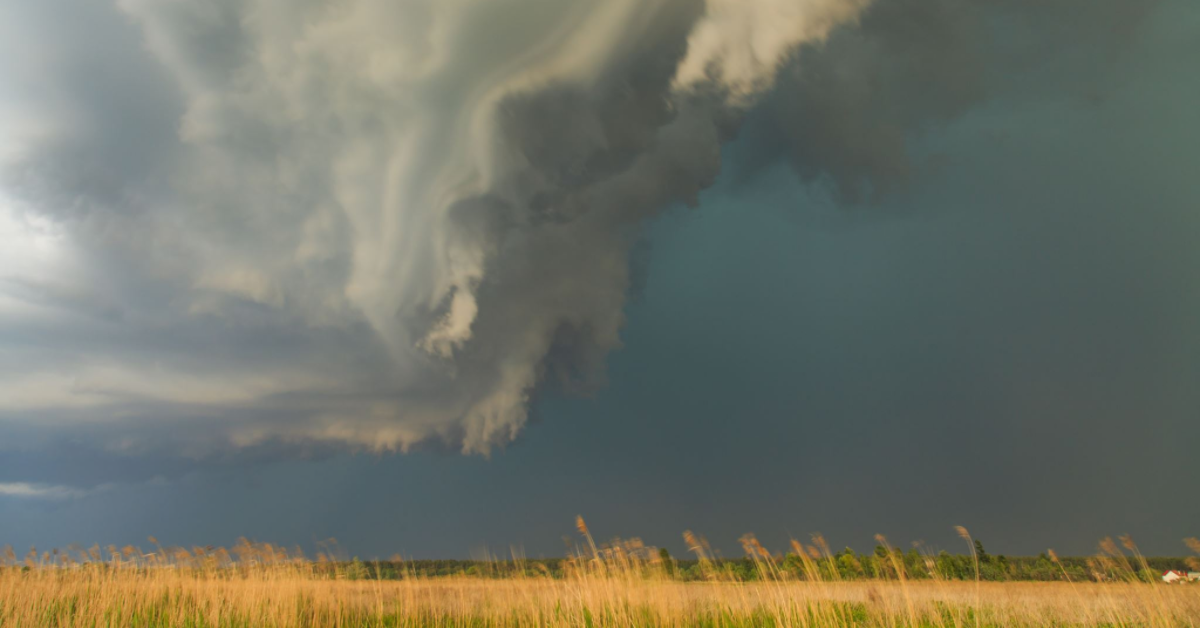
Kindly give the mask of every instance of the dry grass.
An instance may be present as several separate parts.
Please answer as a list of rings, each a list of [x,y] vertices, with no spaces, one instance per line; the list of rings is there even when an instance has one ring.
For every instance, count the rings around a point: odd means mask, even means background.
[[[346,568],[333,566],[325,552],[315,562],[269,545],[240,544],[231,550],[162,548],[146,553],[135,548],[79,549],[54,554],[33,552],[22,561],[10,554],[0,573],[0,626],[347,626],[672,626],[930,626],[953,627],[996,626],[1192,626],[1200,624],[1200,586],[1137,582],[982,582],[908,578],[900,562],[890,579],[857,581],[820,579],[819,563],[831,557],[823,538],[814,536],[814,545],[793,544],[807,578],[801,580],[779,568],[783,557],[771,555],[752,535],[741,539],[758,570],[758,581],[738,582],[722,577],[704,540],[689,532],[685,537],[700,560],[712,568],[708,582],[681,582],[671,579],[654,550],[635,540],[597,546],[581,518],[576,524],[586,545],[569,561],[565,577],[443,578],[404,577],[397,580],[354,580]],[[1130,539],[1121,542],[1141,559]]]
[[[414,579],[395,581],[351,581],[255,576],[232,578],[169,571],[152,574],[83,570],[56,572],[9,572],[0,577],[0,624],[7,626],[654,626],[1066,626],[1191,626],[1200,619],[1200,591],[1197,587],[1138,584],[982,583],[978,603],[975,582],[852,582],[684,583],[660,580],[627,580],[622,578],[489,580],[469,578]]]

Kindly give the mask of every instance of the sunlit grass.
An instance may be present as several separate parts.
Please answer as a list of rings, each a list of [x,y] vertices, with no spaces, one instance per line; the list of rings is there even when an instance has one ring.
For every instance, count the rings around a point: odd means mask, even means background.
[[[636,540],[597,544],[582,519],[577,520],[581,548],[566,560],[557,576],[524,568],[516,558],[505,575],[425,577],[400,569],[392,580],[369,577],[382,572],[378,564],[338,560],[336,548],[324,547],[315,560],[271,545],[242,542],[232,548],[164,548],[152,539],[153,549],[98,547],[16,555],[8,550],[0,568],[0,626],[290,626],[791,626],[1192,626],[1200,624],[1200,585],[1166,585],[1144,578],[1145,562],[1131,538],[1121,538],[1125,552],[1106,539],[1096,562],[1119,576],[1108,581],[994,582],[947,580],[931,572],[914,574],[883,537],[878,538],[891,569],[869,579],[843,580],[823,536],[814,535],[811,546],[794,541],[789,555],[772,554],[750,534],[740,540],[755,569],[752,581],[732,576],[702,538],[689,532],[685,536],[703,571],[702,581],[677,581],[667,558]]]

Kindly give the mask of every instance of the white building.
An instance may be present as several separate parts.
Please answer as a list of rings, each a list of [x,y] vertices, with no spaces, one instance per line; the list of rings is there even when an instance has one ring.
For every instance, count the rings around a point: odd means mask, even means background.
[[[1162,576],[1162,580],[1167,583],[1172,583],[1188,579],[1188,574],[1184,572],[1176,570],[1166,570]]]

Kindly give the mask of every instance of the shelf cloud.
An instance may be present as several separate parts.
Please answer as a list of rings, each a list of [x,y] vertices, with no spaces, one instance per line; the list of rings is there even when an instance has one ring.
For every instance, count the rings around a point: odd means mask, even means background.
[[[327,446],[390,452],[424,444],[483,454],[514,439],[527,423],[529,397],[545,383],[589,391],[602,383],[605,354],[617,347],[631,275],[629,258],[643,220],[678,202],[692,203],[720,170],[720,148],[798,46],[817,43],[858,17],[865,3],[840,0],[701,2],[691,0],[334,2],[226,1],[200,4],[120,0],[113,6],[72,0],[4,8],[9,60],[3,71],[16,79],[0,124],[15,143],[3,162],[0,224],[5,271],[0,279],[1,419],[13,434],[72,434],[105,449],[124,452],[165,450],[199,458],[238,448]]]
[[[430,0],[399,3],[382,0],[182,2],[45,0],[0,8],[0,193],[0,447],[36,449],[58,438],[112,453],[203,459],[239,451],[291,456],[343,450],[402,451],[425,446],[482,455],[515,439],[528,423],[530,399],[545,385],[586,393],[603,386],[606,355],[619,346],[625,301],[639,279],[631,258],[646,220],[677,204],[694,205],[722,168],[722,147],[739,132],[752,149],[735,170],[750,178],[765,164],[787,161],[805,181],[826,184],[843,203],[860,203],[902,190],[913,172],[930,165],[913,157],[908,138],[967,110],[1049,55],[1013,45],[1006,28],[1050,50],[1084,50],[1114,56],[1154,3],[861,0]],[[1080,94],[1103,98],[1103,90],[1080,75]]]

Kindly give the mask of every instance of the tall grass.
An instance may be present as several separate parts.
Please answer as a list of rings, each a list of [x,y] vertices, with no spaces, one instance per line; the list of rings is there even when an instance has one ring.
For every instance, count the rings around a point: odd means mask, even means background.
[[[597,544],[582,517],[577,521],[582,543],[567,558],[561,578],[514,569],[509,577],[424,577],[403,569],[392,580],[364,577],[381,572],[378,564],[345,561],[333,544],[323,546],[314,560],[297,551],[242,540],[232,548],[165,548],[152,539],[152,548],[77,548],[17,556],[9,549],[0,559],[0,626],[194,626],[198,627],[539,626],[799,626],[961,627],[970,626],[1191,626],[1200,624],[1200,586],[1174,586],[1144,581],[1139,573],[1147,564],[1131,538],[1119,539],[1127,554],[1108,538],[1102,543],[1096,566],[1123,570],[1124,577],[1104,582],[967,582],[936,577],[914,580],[903,561],[892,558],[889,571],[876,580],[841,580],[823,536],[813,535],[811,545],[794,540],[789,554],[773,554],[750,534],[741,543],[756,572],[754,581],[738,579],[716,559],[706,541],[689,531],[684,537],[705,571],[702,582],[681,582],[673,578],[669,560],[636,539]],[[784,568],[785,563],[799,564],[799,572]],[[877,538],[894,558],[886,538]]]

